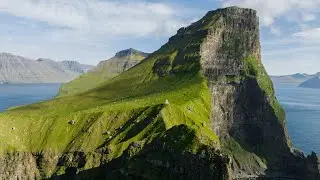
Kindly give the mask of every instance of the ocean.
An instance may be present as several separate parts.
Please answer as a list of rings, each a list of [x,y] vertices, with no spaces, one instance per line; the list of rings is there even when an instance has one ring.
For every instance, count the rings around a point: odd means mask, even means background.
[[[0,111],[3,111],[11,107],[29,104],[35,103],[41,101],[52,99],[57,93],[61,85],[62,84],[0,84]]]
[[[313,151],[320,155],[320,89],[314,89],[300,88],[293,84],[279,84],[275,83],[276,96],[286,111],[288,131],[294,146],[308,154],[309,154]],[[15,85],[7,84],[0,84],[0,112],[10,107],[28,104],[51,99],[56,95],[61,85],[62,84],[13,84]]]
[[[293,145],[298,149],[303,150],[306,154],[310,154],[312,150],[313,151],[320,155],[320,89],[315,89],[303,88],[297,87],[297,84],[282,84],[274,83],[275,88],[277,97],[280,103],[286,112],[287,125],[288,131],[292,141]]]

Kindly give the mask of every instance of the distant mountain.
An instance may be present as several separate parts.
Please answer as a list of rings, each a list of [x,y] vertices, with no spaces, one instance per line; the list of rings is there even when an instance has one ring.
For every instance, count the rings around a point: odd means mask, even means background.
[[[3,83],[62,83],[70,81],[74,79],[80,75],[88,71],[92,66],[87,65],[83,65],[77,62],[73,61],[67,61],[57,62],[50,59],[40,58],[38,60],[34,60],[20,56],[15,55],[8,53],[0,53],[0,82]]]
[[[86,73],[87,72],[95,66],[83,64],[78,63],[80,62],[74,61],[60,61],[62,62],[58,62],[60,63],[67,69],[71,71],[83,73]]]
[[[116,53],[115,56],[107,60],[100,62],[97,66],[93,68],[87,73],[82,75],[78,78],[62,86],[57,96],[69,95],[71,94],[83,92],[96,86],[101,83],[118,75],[126,71],[140,62],[148,56],[148,53],[142,52],[131,48]]]
[[[299,84],[311,78],[318,76],[320,76],[320,73],[312,74],[301,73],[297,73],[295,74],[290,75],[276,76],[270,76],[273,81],[273,82],[280,83],[292,83]]]
[[[299,87],[310,88],[316,88],[316,89],[320,88],[320,79],[317,75],[316,77],[314,77],[305,81],[299,85]]]

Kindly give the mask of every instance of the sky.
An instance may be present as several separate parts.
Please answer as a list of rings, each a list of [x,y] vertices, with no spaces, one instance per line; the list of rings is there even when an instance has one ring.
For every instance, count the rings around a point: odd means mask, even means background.
[[[310,73],[320,72],[320,0],[173,0],[92,0],[0,0],[0,52],[6,52],[34,59],[40,58],[50,58],[56,60],[75,60],[85,64],[95,65],[100,61],[110,58],[117,52],[124,49],[133,48],[147,52],[152,52],[160,48],[181,27],[187,26],[204,16],[207,11],[230,6],[237,6],[256,9],[260,18],[262,57],[263,62],[269,74],[274,75],[292,74],[297,72]]]

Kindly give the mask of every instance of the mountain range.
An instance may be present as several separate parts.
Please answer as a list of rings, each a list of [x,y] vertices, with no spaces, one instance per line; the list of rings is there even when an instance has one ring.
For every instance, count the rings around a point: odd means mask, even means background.
[[[0,53],[0,82],[3,83],[62,83],[70,81],[74,79],[80,75],[86,72],[94,66],[81,64],[75,61],[65,61],[57,62],[50,59],[38,58],[40,59],[35,60],[15,55],[8,53]]]
[[[302,152],[294,148],[287,131],[285,112],[276,98],[271,79],[266,72],[261,59],[261,53],[259,26],[259,19],[255,10],[235,7],[230,7],[208,12],[203,18],[187,27],[180,28],[175,35],[171,37],[167,43],[151,54],[126,71],[131,66],[121,65],[110,71],[111,76],[101,75],[107,79],[86,87],[86,91],[72,89],[52,100],[14,108],[0,114],[0,179],[215,179],[219,180],[244,179],[302,179],[313,180],[320,179],[320,162],[315,152],[307,156]],[[74,86],[79,87],[82,81],[88,86],[87,81],[97,81],[88,72],[88,79],[80,78]]]
[[[314,74],[298,73],[290,75],[274,76],[270,76],[273,81],[277,83],[292,83],[299,84],[311,78],[318,77],[320,76],[320,72]]]

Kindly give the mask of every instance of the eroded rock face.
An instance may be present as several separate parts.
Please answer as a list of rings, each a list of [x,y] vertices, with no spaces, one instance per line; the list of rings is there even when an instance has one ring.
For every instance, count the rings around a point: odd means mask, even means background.
[[[40,177],[40,173],[38,169],[37,164],[36,158],[31,154],[33,153],[29,153],[15,152],[17,153],[10,154],[6,154],[2,157],[0,159],[0,179],[4,179],[2,180],[9,179],[11,180],[16,179],[36,179]]]
[[[231,7],[231,8],[219,10],[216,12],[209,12],[206,16],[219,16],[216,21],[214,26],[210,29],[201,47],[201,71],[207,77],[212,99],[211,106],[211,126],[213,131],[224,141],[228,141],[232,138],[244,149],[249,152],[253,152],[266,162],[269,166],[264,168],[253,160],[251,165],[248,161],[244,167],[240,157],[234,157],[234,161],[239,165],[234,165],[234,177],[243,176],[243,171],[249,171],[253,169],[265,171],[268,168],[267,176],[281,176],[285,177],[294,176],[302,176],[299,170],[304,167],[303,158],[297,157],[291,152],[291,146],[284,120],[275,113],[280,110],[274,104],[276,100],[273,89],[272,84],[263,67],[260,54],[259,27],[258,18],[254,10]],[[249,70],[246,60],[248,57],[252,58],[254,65],[249,64]],[[263,84],[268,84],[271,87],[269,91]],[[255,66],[256,70],[250,66]]]
[[[307,157],[307,167],[308,179],[320,179],[320,161],[319,157],[317,157],[316,153],[312,152],[312,154]]]

